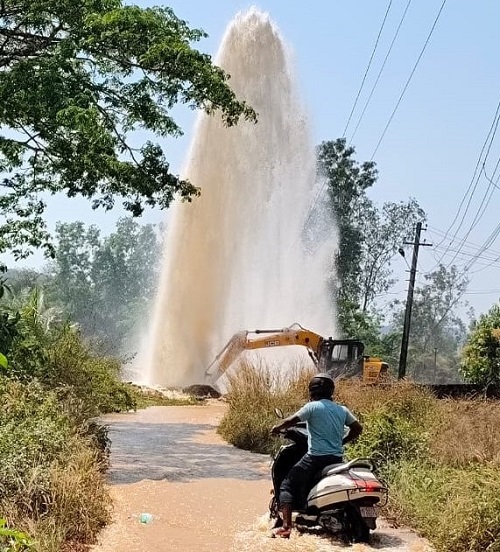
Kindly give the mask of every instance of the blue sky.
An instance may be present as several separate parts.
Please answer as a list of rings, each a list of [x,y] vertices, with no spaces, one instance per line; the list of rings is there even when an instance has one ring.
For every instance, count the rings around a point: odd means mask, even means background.
[[[492,123],[500,95],[500,47],[499,40],[500,2],[493,0],[478,2],[448,0],[424,54],[389,129],[374,158],[379,168],[379,181],[370,196],[377,202],[402,200],[414,196],[429,215],[429,230],[424,236],[437,245],[452,222],[472,178],[480,151]],[[293,50],[300,89],[311,118],[315,143],[342,136],[385,13],[389,0],[353,0],[346,2],[323,0],[308,3],[280,0],[262,0],[256,6],[269,12]],[[443,0],[413,0],[378,85],[353,141],[359,161],[370,159],[433,24]],[[236,0],[170,0],[167,5],[193,26],[202,28],[211,36],[200,43],[199,49],[215,54],[226,25],[236,12],[251,5],[247,2]],[[468,298],[479,313],[499,298],[500,243],[493,243],[489,249],[482,252],[471,270],[484,269],[472,275]],[[454,263],[461,267],[471,259],[499,222],[500,191],[494,191],[484,213],[462,247],[457,239],[442,259],[447,263],[453,260],[454,250],[459,251]],[[408,0],[393,0],[364,88],[346,135],[350,137],[385,56]],[[85,202],[53,197],[48,213],[49,221],[83,219],[100,225],[104,231],[111,231],[119,213],[93,212]],[[167,142],[167,152],[175,171],[179,171],[190,139],[194,113],[176,109],[187,134],[181,139]],[[483,172],[457,236],[466,234],[489,184]],[[436,248],[423,248],[420,258],[422,272],[431,269],[446,250],[449,238]],[[500,154],[500,140],[494,140],[484,166],[485,175],[492,176]],[[156,222],[164,219],[165,213],[149,212],[144,220]],[[452,239],[464,210],[448,235]],[[394,291],[404,291],[407,282],[401,281]],[[145,0],[138,3],[142,6],[159,4]],[[402,270],[406,267],[402,259],[396,259]]]

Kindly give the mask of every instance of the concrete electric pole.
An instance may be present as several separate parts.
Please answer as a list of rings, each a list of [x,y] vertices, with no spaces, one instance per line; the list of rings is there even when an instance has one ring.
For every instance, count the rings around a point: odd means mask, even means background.
[[[420,221],[416,226],[415,240],[412,242],[403,241],[404,245],[413,245],[413,253],[407,297],[405,313],[403,333],[400,356],[399,365],[398,378],[401,379],[405,377],[406,371],[408,348],[411,321],[411,317],[413,301],[413,297],[417,267],[418,255],[420,246],[430,246],[433,244],[429,244],[420,242],[420,238],[422,229],[422,224]]]

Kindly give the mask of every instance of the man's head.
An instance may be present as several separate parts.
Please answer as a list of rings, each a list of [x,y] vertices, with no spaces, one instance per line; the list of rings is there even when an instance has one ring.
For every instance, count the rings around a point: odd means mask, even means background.
[[[309,383],[309,394],[311,400],[332,399],[335,387],[334,381],[328,374],[324,373],[319,373],[312,378]]]

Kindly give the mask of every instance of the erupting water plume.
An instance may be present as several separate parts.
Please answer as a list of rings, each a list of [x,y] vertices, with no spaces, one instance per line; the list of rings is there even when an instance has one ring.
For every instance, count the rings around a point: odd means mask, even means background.
[[[235,128],[225,128],[218,117],[200,115],[183,175],[201,188],[202,195],[190,204],[175,204],[168,232],[148,354],[149,383],[176,386],[203,382],[205,370],[214,356],[234,333],[242,329],[279,328],[297,322],[323,335],[334,335],[334,311],[330,286],[333,254],[336,241],[334,222],[327,219],[328,239],[313,239],[314,253],[303,244],[306,236],[311,243],[311,233],[304,231],[305,226],[311,227],[310,209],[321,210],[315,198],[317,183],[314,149],[310,139],[307,118],[298,100],[286,49],[278,31],[267,15],[253,9],[236,17],[226,31],[216,62],[231,75],[230,84],[238,97],[247,101],[258,112],[258,124],[240,122]]]

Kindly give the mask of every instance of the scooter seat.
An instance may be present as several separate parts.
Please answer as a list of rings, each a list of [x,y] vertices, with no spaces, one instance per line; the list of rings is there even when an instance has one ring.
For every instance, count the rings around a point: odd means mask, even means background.
[[[320,474],[320,478],[324,477],[328,475],[332,475],[344,472],[354,468],[363,468],[371,470],[375,469],[373,463],[370,459],[358,458],[345,463],[339,464],[334,464],[327,466],[322,470]]]

